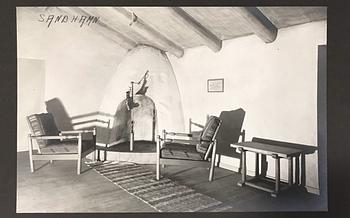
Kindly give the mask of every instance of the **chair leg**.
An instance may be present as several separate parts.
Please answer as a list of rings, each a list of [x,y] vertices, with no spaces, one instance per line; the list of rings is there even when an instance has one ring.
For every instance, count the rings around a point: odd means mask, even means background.
[[[133,130],[131,130],[130,137],[130,151],[133,151],[134,145],[134,135]]]
[[[79,175],[81,172],[82,156],[82,138],[81,134],[79,134],[78,141],[78,153],[77,168],[77,174]]]
[[[34,171],[34,165],[32,150],[33,149],[32,140],[30,136],[31,135],[28,135],[28,139],[29,151],[29,155],[30,165],[31,173],[35,172]]]
[[[216,142],[214,142],[213,150],[212,152],[211,165],[209,175],[209,181],[212,181],[213,180],[214,172],[215,165],[216,151]]]
[[[95,162],[96,160],[96,151],[95,149],[92,153],[92,161]]]
[[[156,151],[157,158],[156,161],[156,180],[159,180],[160,178],[160,140],[158,135],[158,139],[156,145],[157,146]]]
[[[79,156],[77,163],[77,174],[80,175],[81,171],[82,158],[80,157]]]
[[[158,156],[157,160],[156,169],[156,180],[159,180],[160,178],[160,162],[159,164],[160,161]]]
[[[215,164],[214,165],[215,161],[212,157],[211,164],[211,165],[209,173],[209,181],[212,181],[213,179]]]

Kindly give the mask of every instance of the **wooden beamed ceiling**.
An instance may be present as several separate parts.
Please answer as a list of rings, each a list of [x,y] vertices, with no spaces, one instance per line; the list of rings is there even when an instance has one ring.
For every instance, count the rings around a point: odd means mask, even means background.
[[[178,57],[182,57],[184,53],[184,50],[178,45],[169,39],[160,32],[145,22],[133,12],[130,11],[124,8],[113,8],[109,9],[112,10],[116,13],[118,13],[124,17],[124,18],[130,22],[130,24],[129,24],[133,30],[139,34],[143,35],[145,37],[150,41],[154,43],[160,48],[173,54]]]
[[[214,34],[207,29],[190,15],[182,9],[177,7],[170,8],[170,6],[168,9],[172,14],[177,21],[183,25],[190,27],[191,30],[199,36],[203,44],[205,45],[215,52],[219,51],[221,49],[222,45],[222,41]]]
[[[96,16],[101,18],[98,24],[92,27],[106,37],[112,40],[128,50],[134,47],[138,44],[145,44],[153,46],[170,53],[178,57],[182,57],[184,53],[184,49],[203,45],[206,46],[214,52],[220,51],[222,46],[222,40],[228,39],[251,34],[256,34],[264,43],[270,43],[274,41],[278,34],[278,28],[280,28],[292,25],[326,19],[327,13],[325,7],[218,7],[209,7],[205,8],[197,7],[61,7],[60,9],[65,12],[74,15],[79,14],[87,16]]]
[[[251,31],[255,34],[266,43],[270,43],[274,41],[276,39],[278,30],[277,29],[272,23],[258,8],[254,7],[236,7],[232,9],[240,16],[245,20]]]
[[[105,37],[108,38],[118,44],[122,47],[126,49],[131,49],[137,45],[137,42],[136,42],[130,38],[129,38],[120,31],[112,24],[110,22],[106,23],[106,21],[99,21],[98,25],[95,25],[94,28]],[[78,14],[89,17],[90,16],[101,16],[103,15],[94,10],[93,12],[89,10],[85,10],[81,8],[77,7],[71,8],[73,7],[65,7],[59,9],[63,11],[64,12],[72,15],[76,15]],[[93,10],[93,8],[90,9]]]

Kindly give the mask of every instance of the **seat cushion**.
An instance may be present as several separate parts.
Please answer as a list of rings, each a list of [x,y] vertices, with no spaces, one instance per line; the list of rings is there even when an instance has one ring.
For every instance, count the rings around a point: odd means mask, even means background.
[[[57,136],[59,133],[59,131],[54,120],[53,114],[49,113],[42,113],[40,114],[34,114],[27,117],[29,125],[30,125],[33,135],[38,136]],[[59,142],[59,140],[49,140],[37,139],[37,144],[38,144],[40,148]]]
[[[41,149],[41,153],[44,154],[71,154],[78,153],[78,144],[77,140],[66,140],[64,141],[60,141],[56,143],[52,144],[49,145],[42,148]],[[84,152],[91,148],[93,148],[94,144],[93,140],[83,140],[82,143],[82,152]]]
[[[161,156],[161,158],[178,159],[191,160],[203,160],[204,156],[202,153],[197,152],[196,147],[193,145],[187,145],[175,143],[165,143],[163,147],[160,152]]]

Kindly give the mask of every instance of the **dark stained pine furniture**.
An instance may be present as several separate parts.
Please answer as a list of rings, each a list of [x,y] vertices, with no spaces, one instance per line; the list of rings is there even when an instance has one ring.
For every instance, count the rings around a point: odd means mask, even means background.
[[[31,172],[34,172],[34,160],[49,160],[51,164],[53,160],[77,160],[77,174],[81,174],[81,169],[82,159],[92,152],[93,152],[93,162],[95,158],[96,140],[96,130],[95,128],[87,130],[81,130],[59,131],[56,125],[53,115],[50,113],[43,113],[39,114],[33,114],[27,117],[28,124],[32,133],[28,135],[29,156]],[[37,147],[37,151],[33,151],[33,140],[36,141]]]
[[[156,179],[159,180],[161,175],[161,171],[160,166],[165,164],[170,165],[188,165],[210,167],[209,176],[209,181],[212,181],[214,173],[217,141],[216,138],[217,134],[222,122],[218,117],[214,116],[210,116],[207,122],[204,126],[202,131],[198,139],[192,139],[192,134],[184,133],[166,132],[168,131],[163,130],[163,135],[158,137],[157,142],[156,153],[157,157],[156,162]],[[187,136],[190,139],[180,139]]]
[[[242,179],[238,183],[239,187],[245,185],[269,192],[273,197],[277,197],[280,191],[288,189],[294,186],[305,186],[305,155],[313,153],[316,149],[315,147],[311,146],[296,144],[265,139],[257,138],[253,138],[252,141],[231,144],[231,147],[239,150],[242,154]],[[264,162],[261,162],[261,172],[260,174],[259,161],[259,155],[261,155],[261,159],[266,161],[266,156],[271,156],[275,161],[275,179],[273,180],[266,177],[267,168],[264,169]],[[255,163],[255,176],[251,179],[247,180],[246,153],[247,151],[255,153],[256,162]],[[280,158],[284,158],[288,160],[288,182],[283,188],[281,187],[282,183],[280,180]],[[274,188],[270,188],[262,185],[261,180],[275,183],[274,184]],[[293,185],[293,157],[295,160],[295,182]],[[299,161],[301,158],[302,164]]]

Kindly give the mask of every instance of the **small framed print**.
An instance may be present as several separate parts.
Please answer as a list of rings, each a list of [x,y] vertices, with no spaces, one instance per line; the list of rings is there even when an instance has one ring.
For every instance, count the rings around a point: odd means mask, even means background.
[[[208,79],[207,82],[207,91],[210,92],[224,92],[224,79],[222,78],[220,79]]]

